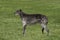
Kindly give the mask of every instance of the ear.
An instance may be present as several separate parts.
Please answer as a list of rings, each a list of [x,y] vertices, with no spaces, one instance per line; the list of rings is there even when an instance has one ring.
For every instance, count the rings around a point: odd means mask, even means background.
[[[20,8],[20,13],[22,11]]]

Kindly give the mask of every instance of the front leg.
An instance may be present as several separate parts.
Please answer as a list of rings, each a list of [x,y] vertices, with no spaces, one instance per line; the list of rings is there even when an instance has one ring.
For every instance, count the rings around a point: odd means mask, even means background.
[[[23,36],[25,34],[26,26],[25,24],[23,27]]]
[[[22,20],[23,26],[23,34],[24,36],[25,32],[27,24],[25,20]]]

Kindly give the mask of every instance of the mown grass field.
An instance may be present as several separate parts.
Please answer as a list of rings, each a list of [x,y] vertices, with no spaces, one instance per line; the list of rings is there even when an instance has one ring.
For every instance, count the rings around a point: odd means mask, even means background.
[[[0,0],[0,40],[60,40],[60,0]],[[24,37],[22,35],[22,25],[21,20],[19,16],[15,16],[14,12],[18,9],[22,9],[25,13],[30,13],[30,14],[34,13],[38,13],[43,14],[47,16],[49,21],[48,26],[48,27],[50,31],[49,36],[46,35],[46,33],[42,34],[40,25],[38,24],[33,25],[29,26],[27,26],[26,33]]]

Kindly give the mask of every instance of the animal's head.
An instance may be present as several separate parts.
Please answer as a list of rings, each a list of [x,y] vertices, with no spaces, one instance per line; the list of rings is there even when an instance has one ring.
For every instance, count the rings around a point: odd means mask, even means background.
[[[18,9],[15,13],[16,15],[20,15],[22,12],[21,8],[19,11]]]

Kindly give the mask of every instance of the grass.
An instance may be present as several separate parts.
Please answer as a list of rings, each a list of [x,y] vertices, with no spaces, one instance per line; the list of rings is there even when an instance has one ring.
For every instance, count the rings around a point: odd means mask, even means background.
[[[0,0],[0,40],[60,40],[60,0]],[[25,36],[23,38],[22,33],[22,25],[21,20],[19,16],[15,16],[14,12],[18,9],[22,9],[24,12],[32,14],[33,13],[38,13],[43,14],[47,16],[49,21],[48,26],[48,27],[50,31],[49,37],[48,35],[47,37],[46,33],[42,34],[40,25],[39,24],[33,25],[27,27]]]

